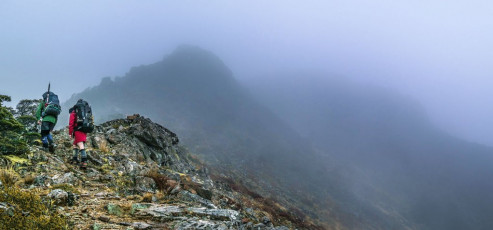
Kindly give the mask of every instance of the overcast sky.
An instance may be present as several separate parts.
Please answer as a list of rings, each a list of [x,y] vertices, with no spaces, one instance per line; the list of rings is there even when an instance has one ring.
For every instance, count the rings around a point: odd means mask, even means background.
[[[62,101],[90,86],[97,85],[104,76],[122,76],[133,66],[157,62],[181,43],[194,44],[213,51],[229,66],[238,78],[244,80],[278,72],[303,71],[332,73],[396,89],[421,101],[434,121],[452,133],[472,141],[493,145],[493,64],[493,1],[409,1],[382,0],[294,1],[152,1],[27,1],[5,0],[0,2],[0,93],[11,95],[14,101],[25,98],[39,98],[46,88],[48,81],[52,81],[52,89],[59,94]]]

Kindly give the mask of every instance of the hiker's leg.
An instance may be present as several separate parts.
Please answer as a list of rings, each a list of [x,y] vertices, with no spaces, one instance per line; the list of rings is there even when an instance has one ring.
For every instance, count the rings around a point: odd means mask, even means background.
[[[47,135],[47,139],[49,143],[49,151],[52,153],[56,152],[55,151],[55,146],[52,135],[50,133]]]
[[[49,144],[48,137],[49,131],[47,130],[41,130],[41,139],[43,146],[43,147],[47,148]]]
[[[47,136],[45,135],[46,136],[42,136],[41,139],[43,146],[43,147],[48,148],[49,144]]]
[[[55,123],[47,122],[48,130],[47,139],[49,143],[49,151],[53,153],[55,152],[55,148],[56,144],[55,146],[53,138],[51,134],[51,133],[53,130],[55,126]]]
[[[49,145],[53,145],[53,141],[54,143],[53,138],[51,134],[52,133],[48,133],[46,136],[47,142],[48,140]]]
[[[81,142],[77,143],[77,145],[79,148],[81,155],[81,161],[83,162],[87,161],[87,156],[86,152],[84,148],[84,142]]]
[[[76,145],[74,145],[73,148],[73,158],[72,160],[76,162],[78,161],[78,150]]]
[[[78,142],[77,145],[79,149],[79,150],[83,150],[84,148],[84,142]]]

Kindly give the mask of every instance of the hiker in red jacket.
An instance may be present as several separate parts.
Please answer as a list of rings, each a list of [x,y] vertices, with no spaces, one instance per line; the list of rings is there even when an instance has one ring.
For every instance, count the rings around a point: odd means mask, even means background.
[[[77,111],[79,103],[82,100],[80,99],[76,105],[69,110],[70,115],[69,126],[69,134],[73,139],[74,137],[73,146],[73,150],[74,156],[73,154],[72,163],[74,164],[78,164],[79,162],[78,158],[78,154],[79,150],[81,154],[81,163],[80,167],[83,169],[87,168],[87,155],[84,147],[84,143],[85,143],[87,138],[87,134],[79,129],[81,128],[79,126],[78,128],[77,115]]]

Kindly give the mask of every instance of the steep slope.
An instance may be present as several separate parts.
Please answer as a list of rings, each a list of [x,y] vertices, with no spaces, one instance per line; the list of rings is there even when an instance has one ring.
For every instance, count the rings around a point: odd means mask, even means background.
[[[28,159],[0,156],[2,167],[9,167],[15,170],[23,180],[18,181],[16,185],[40,195],[55,206],[51,207],[67,218],[70,229],[278,229],[311,228],[307,222],[303,224],[291,222],[297,218],[288,214],[280,216],[282,206],[264,208],[258,199],[231,186],[236,185],[222,178],[211,179],[209,170],[179,144],[178,136],[167,129],[140,116],[132,116],[127,119],[112,120],[96,127],[95,132],[91,134],[86,146],[89,158],[89,168],[83,171],[75,165],[70,164],[72,141],[66,129],[55,131],[54,138],[58,146],[54,154],[42,151],[35,146],[30,146],[31,150]]]
[[[493,212],[493,184],[488,182],[493,174],[493,149],[464,141],[450,136],[437,129],[431,124],[423,110],[416,102],[395,92],[373,86],[325,76],[301,82],[296,80],[300,76],[284,76],[281,80],[269,85],[250,82],[251,90],[280,116],[305,136],[310,138],[321,151],[337,160],[339,165],[345,165],[344,171],[345,179],[348,183],[348,189],[363,201],[372,206],[395,210],[400,215],[420,229],[491,229],[493,225],[490,217]]]

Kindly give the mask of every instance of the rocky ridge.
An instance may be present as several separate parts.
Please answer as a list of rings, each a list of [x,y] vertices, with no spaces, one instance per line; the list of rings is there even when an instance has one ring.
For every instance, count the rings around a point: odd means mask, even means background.
[[[124,119],[113,120],[97,126],[94,132],[88,136],[86,146],[89,162],[87,170],[83,171],[77,166],[69,163],[72,153],[72,141],[66,128],[54,132],[54,139],[58,145],[54,154],[43,151],[37,146],[30,146],[31,150],[28,159],[18,158],[1,158],[0,164],[11,167],[17,171],[22,179],[18,184],[26,190],[35,190],[45,199],[51,200],[58,212],[69,218],[70,227],[76,229],[293,229],[299,227],[290,220],[297,219],[286,214],[280,216],[267,210],[249,194],[243,193],[239,186],[230,180],[224,180],[227,175],[213,175],[203,163],[180,145],[176,134],[144,117],[135,114]],[[275,210],[284,210],[277,203],[270,202],[270,206],[278,206]]]

